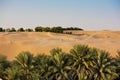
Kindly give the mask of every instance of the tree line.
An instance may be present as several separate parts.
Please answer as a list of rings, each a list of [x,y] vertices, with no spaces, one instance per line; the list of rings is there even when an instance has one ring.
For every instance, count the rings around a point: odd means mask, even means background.
[[[29,52],[22,52],[17,55],[13,61],[8,61],[6,57],[7,56],[0,55],[0,78],[3,80],[120,80],[120,52],[118,52],[118,55],[114,58],[110,56],[108,52],[94,48],[91,48],[86,45],[75,45],[70,51],[69,53],[66,53],[62,51],[63,50],[59,48],[55,48],[50,51],[51,54],[49,55],[39,54],[35,56]]]
[[[4,28],[0,27],[0,32],[34,32],[32,31],[39,32],[50,32],[59,33],[63,33],[64,30],[84,30],[82,29],[77,27],[73,27],[63,28],[61,26],[51,27],[46,27],[38,26],[33,29],[29,28],[26,29],[22,28],[22,27],[16,30],[14,27],[10,28],[2,29]]]

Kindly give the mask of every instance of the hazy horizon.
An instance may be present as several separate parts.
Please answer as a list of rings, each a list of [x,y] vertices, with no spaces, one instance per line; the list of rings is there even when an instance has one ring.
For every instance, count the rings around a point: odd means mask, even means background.
[[[8,28],[13,27],[17,28],[21,27],[28,28],[33,28],[37,26],[41,26],[50,27],[54,26],[71,27],[79,27],[86,30],[120,30],[120,0],[58,0],[60,1],[56,0],[0,0],[0,27]]]

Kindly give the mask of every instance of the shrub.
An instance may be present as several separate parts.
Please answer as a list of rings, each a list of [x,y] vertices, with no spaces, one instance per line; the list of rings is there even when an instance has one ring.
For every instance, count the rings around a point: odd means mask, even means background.
[[[64,32],[67,34],[72,34],[72,32]]]
[[[51,28],[51,32],[59,33],[63,33],[63,31],[62,27],[58,26],[56,27]]]
[[[10,32],[16,32],[15,28],[12,27],[10,30]]]
[[[0,32],[3,32],[3,28],[1,26],[0,28]]]
[[[33,32],[33,29],[27,28],[29,29],[24,30],[27,32]]]
[[[20,32],[24,32],[25,30],[22,28],[20,28],[16,31]]]
[[[43,31],[48,32],[50,32],[51,29],[49,27],[45,27],[44,29],[43,27]]]
[[[42,32],[43,31],[43,27],[39,26],[35,28],[35,32]]]

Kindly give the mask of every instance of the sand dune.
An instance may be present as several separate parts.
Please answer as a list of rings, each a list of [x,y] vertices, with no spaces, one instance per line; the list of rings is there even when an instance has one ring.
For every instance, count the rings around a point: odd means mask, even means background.
[[[59,47],[63,49],[63,51],[67,52],[71,49],[73,45],[78,44],[84,44],[89,45],[89,46],[98,48],[109,51],[112,56],[115,56],[117,51],[120,50],[120,31],[72,31],[73,35],[63,34],[59,34],[47,32],[10,32],[0,33],[0,54],[3,54],[7,56],[9,60],[15,59],[13,58],[22,51],[30,51],[30,52],[35,54],[35,55],[39,53],[49,54],[49,52],[52,48]]]

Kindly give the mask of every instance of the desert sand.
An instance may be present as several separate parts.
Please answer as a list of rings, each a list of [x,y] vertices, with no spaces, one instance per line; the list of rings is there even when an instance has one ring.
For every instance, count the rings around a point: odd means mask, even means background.
[[[51,54],[48,52],[52,49],[57,47],[62,48],[63,51],[65,52],[69,52],[69,51],[74,45],[79,44],[85,44],[91,46],[89,47],[93,47],[108,51],[108,53],[109,51],[111,56],[115,57],[118,50],[120,50],[120,31],[111,31],[105,30],[107,31],[72,31],[73,34],[71,35],[65,34],[61,34],[46,32],[1,32],[0,35],[0,54],[6,55],[7,56],[9,60],[13,60],[20,52],[24,51],[28,51],[34,54],[34,55],[41,54]]]

